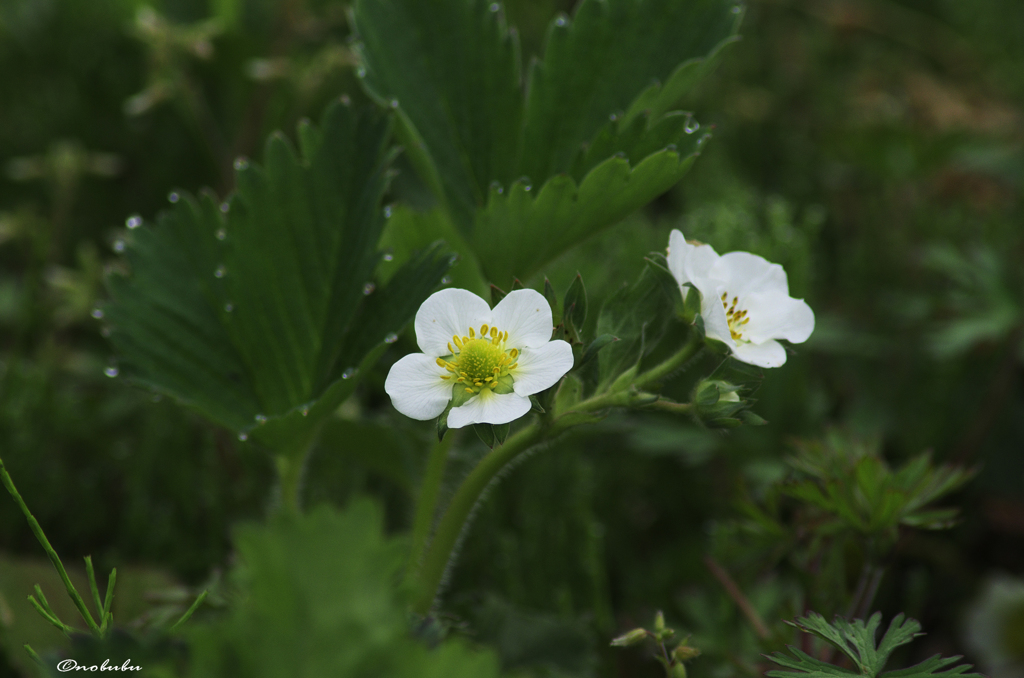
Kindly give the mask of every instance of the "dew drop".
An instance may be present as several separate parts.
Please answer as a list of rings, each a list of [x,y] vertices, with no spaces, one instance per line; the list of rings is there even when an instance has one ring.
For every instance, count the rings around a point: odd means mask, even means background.
[[[372,282],[368,282],[363,285],[362,292],[365,295],[371,295],[375,290],[375,284]]]
[[[240,432],[238,435],[238,440],[244,442],[248,439],[248,435],[244,432]]]
[[[233,164],[234,169],[239,171],[247,169],[249,165],[248,159],[242,156],[236,158]]]
[[[133,229],[137,228],[141,225],[143,221],[140,215],[132,215],[126,219],[125,225],[129,229]]]
[[[498,12],[500,8],[500,7],[499,3],[495,2],[490,5],[489,8],[491,12]]]
[[[609,115],[609,120],[613,122],[617,121],[619,116],[615,113],[613,113]]]
[[[390,249],[384,251],[382,255],[383,261],[388,262],[393,261],[394,257],[393,253]]]
[[[741,7],[737,5],[731,8],[731,12],[734,14],[739,14],[741,11]]]
[[[444,284],[451,284],[452,280],[451,276],[446,275],[442,278],[441,283]]]
[[[556,26],[563,27],[567,25],[567,21],[566,17],[562,16],[559,16],[556,20],[555,22]]]
[[[348,367],[342,372],[341,379],[345,380],[349,379],[355,376],[358,370],[354,367]]]
[[[214,277],[218,278],[223,278],[226,274],[226,270],[224,266],[220,265],[215,269],[214,273]]]
[[[389,206],[385,206],[383,210],[383,214],[385,218],[391,218],[392,214],[393,214],[393,210],[392,206],[388,205]]]
[[[93,318],[98,320],[104,318],[104,313],[100,308],[95,308],[91,311],[91,315]]]
[[[676,152],[678,147],[674,144],[670,144],[666,146],[665,150],[672,152]]]
[[[262,424],[266,423],[267,419],[266,415],[261,414],[257,414],[254,419],[257,424]]]
[[[489,186],[490,190],[499,194],[503,194],[503,188],[500,182],[496,180],[491,182]]]
[[[104,369],[104,375],[110,378],[116,378],[119,374],[119,369],[115,366],[110,366]]]
[[[113,244],[112,247],[114,251],[120,253],[124,251],[126,247],[125,241],[120,239],[116,239]]]
[[[308,416],[310,410],[308,406],[304,406],[301,410],[302,417],[303,416]]]
[[[224,311],[228,313],[231,313],[234,309],[234,307],[232,303],[229,302],[224,305]]]
[[[178,202],[180,198],[179,194],[173,191],[168,194],[168,201],[173,204]]]
[[[227,234],[225,229],[221,228],[216,231],[215,236],[217,240],[221,241],[226,240]]]
[[[392,332],[387,334],[384,339],[385,344],[392,344],[396,342],[398,338],[397,334]]]
[[[351,105],[351,99],[348,94],[345,94],[341,95],[340,100],[343,105],[347,106]]]
[[[691,118],[687,122],[683,130],[688,134],[692,134],[700,128],[700,124],[695,120]]]
[[[356,74],[358,78],[365,78],[367,72],[365,67],[359,66],[356,71]]]
[[[226,201],[219,206],[220,211],[225,214],[229,212],[230,208],[230,203]]]
[[[532,186],[533,185],[527,184],[523,186],[524,191],[528,192],[532,190]]]
[[[399,103],[397,99],[391,99],[389,103],[390,108],[395,109],[399,108]]]

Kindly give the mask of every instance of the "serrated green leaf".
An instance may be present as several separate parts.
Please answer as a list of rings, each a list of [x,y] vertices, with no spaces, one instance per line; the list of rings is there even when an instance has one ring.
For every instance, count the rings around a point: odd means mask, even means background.
[[[725,44],[733,41],[742,12],[725,0],[583,0],[572,19],[560,17],[551,24],[542,62],[533,63],[527,88],[523,88],[517,40],[505,23],[501,6],[488,0],[448,0],[426,4],[416,0],[358,0],[354,13],[364,86],[381,104],[398,108],[398,132],[416,168],[444,204],[490,281],[503,282],[513,275],[525,277],[581,239],[609,225],[671,187],[687,170],[703,138],[690,116],[668,110],[704,75]],[[525,202],[531,189],[538,198]]]
[[[404,597],[394,582],[406,556],[404,543],[384,536],[383,510],[366,500],[355,500],[343,514],[323,506],[305,515],[274,519],[266,526],[247,525],[238,531],[235,542],[241,564],[231,576],[239,595],[228,614],[190,629],[191,676],[243,675],[258,678],[304,675],[349,678],[372,675],[399,678],[497,678],[498,661],[491,653],[470,651],[458,642],[446,642],[433,651],[410,638]]]
[[[857,666],[858,672],[832,665],[812,657],[790,645],[789,649],[794,658],[778,652],[766,658],[792,671],[773,670],[765,674],[776,678],[839,677],[855,675],[876,678],[880,674],[888,678],[923,678],[936,675],[967,675],[973,678],[980,678],[979,674],[965,674],[970,665],[957,666],[947,671],[939,670],[957,662],[961,657],[941,658],[937,655],[913,667],[881,673],[892,652],[922,634],[920,623],[901,614],[892,620],[880,643],[876,647],[875,638],[881,619],[881,613],[876,613],[866,622],[858,619],[850,622],[837,616],[831,624],[821,616],[813,612],[807,616],[788,623],[808,633],[818,636],[845,654]]]
[[[185,194],[157,223],[132,231],[126,254],[130,274],[108,278],[112,301],[105,309],[123,371],[135,382],[175,398],[221,424],[283,452],[306,445],[320,422],[351,393],[359,371],[368,369],[452,264],[437,244],[406,260],[384,285],[373,282],[381,257],[377,249],[383,223],[380,201],[387,184],[387,167],[391,159],[389,117],[376,113],[359,115],[339,103],[329,108],[319,129],[304,123],[299,130],[302,158],[281,134],[267,142],[264,166],[240,165],[237,190],[226,214],[209,195],[196,200]]]

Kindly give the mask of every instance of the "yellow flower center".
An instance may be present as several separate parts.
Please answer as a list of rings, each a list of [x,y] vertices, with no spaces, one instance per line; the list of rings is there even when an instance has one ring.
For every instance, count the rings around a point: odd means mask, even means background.
[[[731,337],[736,341],[743,341],[742,327],[749,322],[749,318],[747,310],[743,310],[737,311],[738,297],[734,296],[730,305],[727,291],[721,295],[723,307],[726,311],[727,319]]]
[[[437,358],[437,364],[453,374],[442,376],[442,379],[455,379],[456,384],[464,384],[466,393],[480,393],[484,388],[496,389],[500,379],[506,377],[518,366],[517,359],[520,353],[517,348],[505,349],[509,334],[484,324],[479,328],[479,336],[474,328],[470,327],[467,336],[454,335],[448,347],[451,352],[450,359]]]

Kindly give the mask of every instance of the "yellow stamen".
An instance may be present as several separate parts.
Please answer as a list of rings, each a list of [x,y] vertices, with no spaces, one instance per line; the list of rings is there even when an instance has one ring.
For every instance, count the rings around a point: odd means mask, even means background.
[[[480,329],[481,338],[482,337],[486,337],[488,333],[489,324],[483,324]]]
[[[475,332],[473,328],[471,326],[469,329],[469,337],[472,339],[476,337]]]
[[[513,360],[517,358],[519,354],[519,350],[517,348],[513,348],[509,353],[510,356]]]
[[[518,364],[517,362],[513,364],[507,369],[511,370],[517,368]]]
[[[497,338],[498,334],[499,334],[497,328],[492,327],[490,330],[490,335],[492,338]]]
[[[450,354],[454,355],[456,352],[452,345],[452,342],[448,342],[447,346]]]
[[[453,336],[453,340],[456,346],[461,350],[463,347],[463,343],[458,335],[454,335],[456,336]]]
[[[471,388],[467,388],[469,387],[465,388],[465,392],[470,393],[475,393],[475,391]]]

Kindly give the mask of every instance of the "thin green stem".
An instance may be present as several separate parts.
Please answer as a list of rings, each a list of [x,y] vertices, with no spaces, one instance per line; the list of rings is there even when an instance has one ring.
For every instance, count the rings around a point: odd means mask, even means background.
[[[30,603],[44,619],[54,626],[63,633],[69,634],[73,629],[62,622],[50,611],[46,608],[50,606],[41,604],[34,595],[29,595],[28,599]]]
[[[674,354],[660,364],[637,376],[632,382],[636,388],[642,388],[663,379],[681,367],[702,350],[703,344],[693,336]]]
[[[39,656],[33,648],[29,644],[25,644],[23,647],[29,655],[36,663],[38,665],[45,668],[45,665]]]
[[[116,568],[112,568],[111,572],[108,578],[108,583],[105,597],[102,608],[102,615],[101,630],[105,632],[112,618],[111,610],[114,593],[117,572]]]
[[[176,630],[189,619],[202,603],[208,595],[208,590],[204,590],[197,598],[187,611],[183,615],[174,625],[170,627],[169,631],[173,632]]]
[[[417,502],[412,534],[412,545],[407,570],[407,579],[412,580],[418,572],[424,556],[436,512],[438,499],[450,448],[456,432],[450,430],[445,438],[434,445],[429,456]]]
[[[70,597],[89,627],[95,634],[100,635],[100,629],[87,608],[83,599],[72,583],[59,557],[47,539],[41,527],[27,506],[14,484],[1,458],[0,461],[0,479],[22,511],[37,539],[44,549],[54,567],[57,571]]]
[[[420,577],[421,588],[413,608],[415,612],[425,615],[429,613],[459,538],[470,514],[486,487],[509,462],[541,440],[543,431],[539,425],[533,424],[512,435],[504,444],[495,448],[482,459],[460,486],[444,514],[424,559]]]
[[[87,576],[94,603],[98,614],[100,618],[100,625],[102,630],[103,614],[103,604],[99,592],[98,585],[96,580],[94,567],[92,561],[91,556],[85,556]]]

